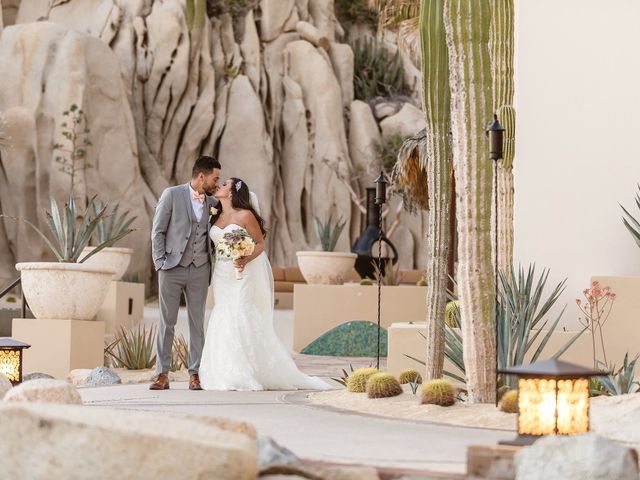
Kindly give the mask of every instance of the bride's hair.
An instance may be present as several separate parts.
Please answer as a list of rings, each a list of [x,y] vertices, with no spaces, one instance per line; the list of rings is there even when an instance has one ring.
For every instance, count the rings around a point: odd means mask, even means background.
[[[248,185],[243,180],[233,177],[230,180],[232,181],[231,190],[231,204],[234,209],[241,209],[250,211],[256,219],[264,237],[267,233],[264,220],[256,210],[251,202],[250,191]]]

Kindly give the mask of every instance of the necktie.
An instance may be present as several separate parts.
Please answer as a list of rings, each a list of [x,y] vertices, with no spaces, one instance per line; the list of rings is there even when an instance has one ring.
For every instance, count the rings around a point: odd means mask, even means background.
[[[203,193],[201,194],[196,192],[192,192],[192,198],[193,200],[197,200],[201,203],[204,203],[205,198],[205,194]]]

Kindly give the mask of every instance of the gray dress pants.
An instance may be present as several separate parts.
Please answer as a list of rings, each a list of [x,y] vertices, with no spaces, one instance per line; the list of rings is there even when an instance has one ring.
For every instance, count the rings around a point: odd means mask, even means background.
[[[198,374],[204,341],[204,319],[207,295],[211,273],[211,264],[208,262],[198,268],[192,264],[187,267],[177,266],[171,269],[158,271],[160,318],[158,328],[156,346],[157,354],[156,373],[167,373],[170,369],[172,354],[172,348],[181,294],[184,291],[188,311],[189,329],[190,335],[188,369],[190,374]]]

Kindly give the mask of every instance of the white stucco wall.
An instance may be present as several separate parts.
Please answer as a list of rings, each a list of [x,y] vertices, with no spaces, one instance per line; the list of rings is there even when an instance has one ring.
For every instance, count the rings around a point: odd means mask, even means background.
[[[577,311],[574,302],[593,275],[640,275],[640,251],[622,224],[619,203],[630,207],[640,178],[640,1],[634,0],[518,0],[516,11],[516,92],[517,128],[515,170],[515,260],[524,264],[531,262],[551,269],[550,280],[554,283],[567,276],[568,283],[563,302],[569,303],[563,322],[568,327],[574,326]]]

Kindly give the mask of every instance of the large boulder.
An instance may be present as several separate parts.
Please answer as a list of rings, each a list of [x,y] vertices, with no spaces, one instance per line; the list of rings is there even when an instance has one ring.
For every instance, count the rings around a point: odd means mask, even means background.
[[[294,162],[301,168],[300,164],[304,165],[304,182],[283,193],[285,197],[294,196],[301,200],[305,210],[306,223],[304,231],[312,233],[308,240],[314,245],[319,243],[313,234],[313,216],[325,218],[332,213],[334,219],[341,218],[351,225],[352,201],[348,186],[344,184],[353,176],[354,172],[349,153],[343,111],[341,88],[328,57],[322,49],[318,49],[308,42],[303,40],[290,42],[285,49],[285,75],[300,86],[305,109],[305,119],[309,142],[306,157],[282,158],[282,169],[290,168],[289,161]],[[350,236],[346,234],[339,239],[336,251],[350,251]],[[284,148],[287,148],[287,141],[296,142],[295,138],[286,138]]]
[[[83,109],[92,144],[87,150],[88,168],[80,168],[76,173],[74,195],[81,203],[96,193],[102,201],[120,202],[120,210],[129,210],[138,217],[132,226],[148,232],[150,224],[144,201],[144,186],[137,160],[137,145],[133,120],[121,78],[118,58],[105,43],[95,38],[45,21],[11,26],[4,29],[0,38],[0,69],[3,73],[0,91],[0,111],[4,113],[10,140],[0,160],[4,174],[0,184],[0,209],[8,214],[30,220],[46,230],[44,211],[50,209],[50,195],[62,201],[70,191],[70,177],[55,160],[54,143],[65,143],[63,123],[70,121],[63,114],[73,103]],[[11,251],[15,261],[34,261],[51,257],[40,238],[23,223],[3,219],[5,235],[0,238],[0,250]],[[141,273],[147,270],[150,247],[147,236],[137,232],[120,241],[120,246],[135,248],[137,253],[132,260],[130,271]],[[0,268],[0,277],[14,277],[13,266],[2,264]]]
[[[3,434],[0,438],[0,478],[81,479],[90,476],[94,479],[133,478],[142,479],[170,478],[232,480],[255,479],[257,474],[257,452],[255,440],[245,434],[225,430],[208,422],[197,419],[165,415],[160,420],[156,413],[114,410],[101,408],[48,405],[6,405],[0,406],[0,423],[3,427]]]
[[[72,405],[73,404],[82,405],[82,400],[75,387],[67,382],[61,380],[43,379],[35,379],[21,384],[8,391],[4,397],[4,401],[9,402],[34,402],[64,404]]]
[[[520,480],[545,480],[553,478],[567,480],[638,480],[638,468],[631,449],[595,434],[586,434],[571,436],[551,436],[540,439],[531,446],[525,448],[516,454],[515,458],[516,478]]]
[[[383,137],[389,137],[396,134],[405,137],[411,136],[425,128],[426,122],[425,114],[418,108],[409,103],[405,103],[401,109],[396,114],[389,116],[380,122],[380,126],[382,130]]]
[[[271,202],[271,194],[275,174],[274,169],[272,144],[266,128],[260,99],[247,76],[239,75],[232,82],[229,93],[226,125],[220,143],[219,157],[224,169],[224,177],[237,177],[246,181],[252,191],[257,194],[260,201],[260,209],[267,224],[270,224]]]
[[[8,391],[12,389],[12,385],[13,386],[11,382],[4,374],[0,373],[0,399],[1,399],[5,396]]]

